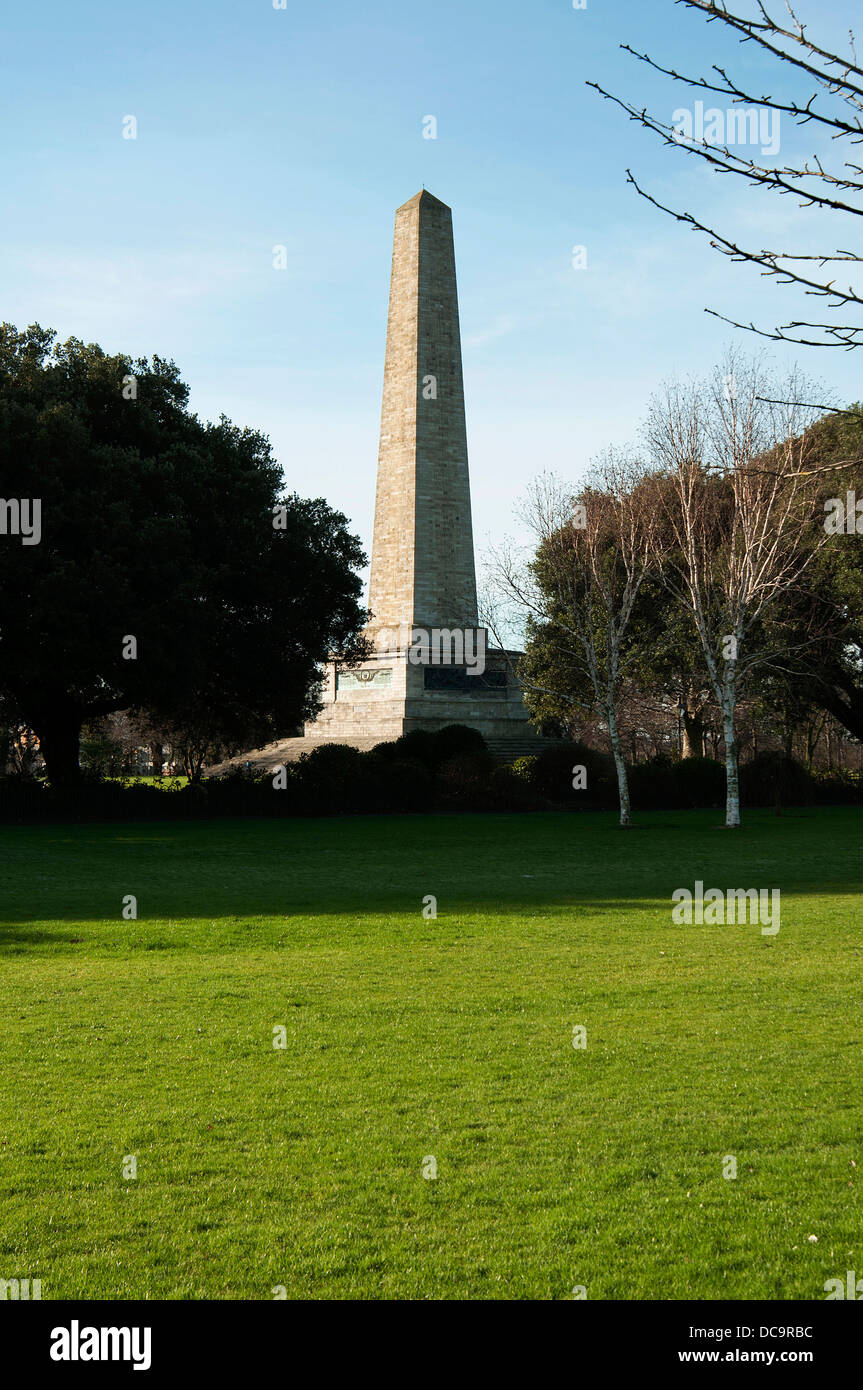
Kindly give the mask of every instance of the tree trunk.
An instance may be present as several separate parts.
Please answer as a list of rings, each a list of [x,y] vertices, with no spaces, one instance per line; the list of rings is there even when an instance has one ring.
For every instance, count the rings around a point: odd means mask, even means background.
[[[732,700],[726,699],[723,703],[723,722],[727,786],[726,801],[726,828],[740,828],[739,775],[738,764],[738,756],[734,724],[734,706]]]
[[[161,778],[164,758],[164,752],[163,745],[159,742],[152,742],[149,747],[153,775],[157,778]]]
[[[184,753],[184,768],[190,782],[196,783],[202,780],[202,771],[207,750],[188,745]]]
[[[833,733],[832,726],[828,724],[827,733],[828,769],[831,773],[834,769],[833,762]]]
[[[785,757],[790,760],[793,758],[794,724],[787,719],[785,729]]]
[[[694,691],[689,690],[682,709],[683,729],[683,735],[682,758],[703,757],[705,750],[705,734],[702,713],[702,707]]]
[[[691,714],[684,708],[683,715],[683,735],[682,758],[704,757],[704,730],[702,718],[699,714]]]
[[[614,712],[613,710],[608,712],[608,725],[617,775],[619,795],[620,812],[619,823],[621,827],[629,827],[631,811],[627,771],[625,761],[623,757],[619,733]]]
[[[812,772],[815,757],[821,734],[826,721],[826,716],[822,717],[820,724],[815,715],[810,715],[807,727],[807,769]]]
[[[39,750],[45,763],[51,786],[70,786],[80,782],[79,747],[82,719],[80,713],[67,711],[49,715],[33,724],[34,730],[39,740]]]

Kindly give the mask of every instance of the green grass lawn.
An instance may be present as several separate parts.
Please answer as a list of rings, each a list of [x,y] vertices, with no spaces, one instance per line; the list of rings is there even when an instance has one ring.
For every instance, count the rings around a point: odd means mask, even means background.
[[[862,1268],[863,1101],[861,1056],[863,813],[840,808],[748,814],[742,833],[723,832],[719,812],[645,814],[625,833],[606,815],[553,814],[30,827],[0,830],[0,1005],[4,1043],[0,1087],[0,1278],[42,1278],[44,1298],[271,1298],[277,1285],[294,1298],[568,1298],[579,1284],[591,1299],[824,1298],[824,1281]],[[671,892],[702,878],[707,886],[781,888],[781,932],[770,938],[756,926],[673,926]],[[138,920],[121,919],[122,898],[137,896]],[[587,1049],[573,1048],[573,1025],[587,1028]],[[421,915],[427,894],[437,896],[437,920]],[[737,1180],[722,1177],[726,1155],[737,1158]],[[137,1179],[123,1179],[126,1155],[137,1157]],[[286,1028],[287,1048],[273,1048],[274,1026]],[[434,1156],[438,1178],[423,1178],[423,1161]]]

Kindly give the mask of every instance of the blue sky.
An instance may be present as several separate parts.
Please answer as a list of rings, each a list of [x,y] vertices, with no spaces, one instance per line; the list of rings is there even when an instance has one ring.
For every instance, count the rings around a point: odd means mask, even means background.
[[[576,481],[595,453],[633,437],[652,391],[665,376],[709,368],[735,337],[753,349],[758,342],[707,317],[704,306],[769,326],[800,315],[801,301],[712,252],[705,241],[650,208],[624,182],[627,165],[657,197],[727,227],[748,244],[824,250],[846,245],[854,231],[714,175],[680,150],[666,149],[584,85],[588,77],[665,117],[694,99],[619,52],[624,41],[671,66],[705,73],[712,62],[728,62],[759,90],[779,91],[775,70],[670,0],[589,0],[583,11],[564,0],[288,0],[283,11],[266,0],[152,0],[142,6],[49,2],[7,10],[0,63],[1,175],[5,206],[0,259],[0,317],[21,325],[35,320],[113,350],[173,357],[191,387],[193,407],[204,417],[228,416],[269,433],[291,488],[326,497],[370,542],[394,209],[424,185],[454,208],[477,548],[518,530],[512,510],[532,477],[547,468]],[[858,355],[798,349],[798,359],[839,401],[863,397]],[[800,0],[800,12],[825,44],[844,42],[858,7],[846,0]],[[813,148],[818,136],[782,129],[782,159]],[[572,246],[587,247],[588,269],[572,269]],[[272,247],[287,247],[287,270],[273,270]],[[121,138],[127,115],[137,118],[137,140]],[[438,139],[423,139],[423,118],[438,121]]]

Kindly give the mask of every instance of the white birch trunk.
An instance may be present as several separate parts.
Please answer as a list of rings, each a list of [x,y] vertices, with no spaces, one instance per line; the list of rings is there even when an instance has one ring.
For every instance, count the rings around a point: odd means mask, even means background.
[[[735,693],[733,688],[724,687],[722,691],[722,711],[725,752],[726,778],[726,828],[739,828],[740,823],[739,771],[735,727]]]
[[[631,807],[626,764],[623,756],[614,708],[607,710],[607,720],[617,776],[620,808],[619,823],[621,827],[629,827],[630,823]]]

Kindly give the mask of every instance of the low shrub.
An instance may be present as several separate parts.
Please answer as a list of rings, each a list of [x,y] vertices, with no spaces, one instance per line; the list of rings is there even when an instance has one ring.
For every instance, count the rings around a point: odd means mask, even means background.
[[[725,765],[709,758],[689,758],[674,761],[663,754],[636,764],[629,769],[630,793],[634,809],[687,809],[721,807],[725,800]]]
[[[814,800],[818,804],[863,804],[863,772],[858,772],[843,770],[813,772],[811,776]]]
[[[377,755],[391,760],[419,762],[434,772],[446,763],[463,755],[480,754],[486,752],[486,743],[481,733],[475,729],[463,725],[451,724],[437,730],[415,730],[404,734],[394,741],[377,745],[372,751]]]
[[[672,763],[673,806],[685,808],[707,808],[724,806],[726,796],[726,775],[724,763],[706,757],[689,757]]]
[[[675,790],[672,760],[666,756],[661,755],[632,765],[628,770],[630,797],[633,809],[651,810],[673,807],[675,800]]]
[[[532,784],[529,777],[516,769],[516,763],[506,766],[497,765],[492,773],[490,789],[494,810],[512,812],[550,809],[550,804]],[[516,760],[517,763],[534,761],[530,758]]]
[[[758,755],[740,767],[740,792],[742,805],[752,807],[811,804],[815,798],[811,776],[803,765],[779,752],[768,751]]]
[[[488,752],[472,752],[449,758],[438,768],[437,779],[440,803],[443,808],[451,810],[467,809],[486,810],[494,809],[494,800],[492,786],[496,763]]]
[[[11,777],[0,779],[0,820],[7,822],[44,821],[50,822],[110,820],[159,820],[180,818],[183,813],[180,803],[180,793],[176,791],[167,792],[149,785],[126,785],[114,782],[102,782],[86,777],[75,787],[52,787],[45,782]]]
[[[590,748],[582,743],[573,743],[544,750],[536,757],[535,765],[528,771],[530,786],[551,804],[573,807],[614,807],[617,803],[617,781],[613,758],[609,755]],[[586,785],[581,790],[574,787],[574,768],[584,766]]]
[[[530,755],[517,758],[507,767],[512,776],[523,782],[530,784],[535,778],[538,759],[538,755]]]

